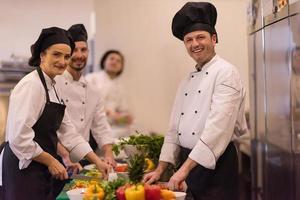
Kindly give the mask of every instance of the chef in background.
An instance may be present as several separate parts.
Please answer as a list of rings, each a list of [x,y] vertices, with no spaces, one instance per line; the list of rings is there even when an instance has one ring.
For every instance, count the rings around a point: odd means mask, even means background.
[[[62,91],[57,88],[54,80],[55,76],[62,74],[66,68],[68,64],[75,46],[74,42],[69,34],[66,30],[55,27],[50,27],[42,30],[38,39],[31,47],[32,56],[29,61],[29,65],[38,68],[25,76],[15,87],[10,96],[5,145],[0,158],[1,164],[0,173],[2,189],[2,194],[1,198],[7,200],[53,200],[61,191],[68,176],[66,169],[57,153],[57,146],[58,140],[70,151],[71,157],[75,160],[79,160],[84,157],[94,164],[103,174],[105,178],[110,167],[104,162],[98,158],[89,145],[77,132],[70,120],[68,115],[65,111],[65,105],[61,98]]]
[[[124,68],[124,56],[120,51],[116,50],[109,50],[105,52],[100,61],[100,66],[101,70],[98,72],[96,72],[86,75],[86,80],[92,84],[97,90],[103,98],[106,112],[110,123],[112,125],[114,137],[128,136],[130,131],[130,126],[133,121],[133,116],[129,113],[126,101],[124,97],[124,90],[122,86],[120,81],[120,77],[123,72]]]
[[[72,55],[69,64],[63,74],[55,77],[57,85],[63,92],[61,96],[65,104],[71,120],[75,127],[78,133],[80,133],[86,141],[90,141],[90,131],[97,144],[98,148],[102,150],[105,162],[110,165],[115,166],[116,163],[113,157],[112,149],[113,139],[110,126],[107,120],[102,99],[99,93],[87,82],[82,74],[82,72],[86,66],[89,51],[87,41],[88,37],[87,32],[83,24],[73,24],[68,30],[72,37],[75,43],[75,47]],[[70,161],[69,156],[69,152],[61,145],[59,145],[59,153],[62,157],[65,163],[70,169],[76,173],[82,168],[79,163],[75,164]],[[87,162],[82,161],[83,164]]]
[[[238,70],[231,64],[216,54],[215,50],[215,46],[218,41],[217,33],[215,27],[217,16],[217,10],[213,4],[205,2],[188,2],[177,12],[173,19],[172,26],[172,31],[174,36],[183,42],[189,55],[196,61],[195,71],[191,72],[182,82],[178,89],[171,117],[169,130],[166,134],[161,152],[159,164],[155,171],[144,176],[144,182],[151,183],[158,180],[163,172],[167,167],[169,163],[175,164],[177,157],[181,166],[170,179],[168,184],[169,188],[177,190],[182,188],[184,180],[188,187],[188,191],[195,200],[238,200],[238,162],[236,149],[232,141],[235,133],[239,136],[240,134],[245,133],[247,129],[244,112],[244,103],[245,91]]]

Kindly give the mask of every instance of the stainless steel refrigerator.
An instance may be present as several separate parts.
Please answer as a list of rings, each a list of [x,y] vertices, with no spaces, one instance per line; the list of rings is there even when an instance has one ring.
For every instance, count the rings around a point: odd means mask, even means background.
[[[300,44],[299,40],[300,38],[300,1],[259,0],[257,1],[252,0],[252,7],[256,7],[258,10],[252,9],[251,12],[262,13],[259,15],[252,14],[254,23],[249,23],[250,30],[249,35],[250,95],[251,146],[252,192],[252,199],[277,200],[285,199],[290,200],[300,199],[300,166],[299,162],[300,138]],[[264,6],[272,6],[271,10]],[[299,113],[298,110],[298,98],[299,100]],[[269,9],[271,13],[266,13]]]

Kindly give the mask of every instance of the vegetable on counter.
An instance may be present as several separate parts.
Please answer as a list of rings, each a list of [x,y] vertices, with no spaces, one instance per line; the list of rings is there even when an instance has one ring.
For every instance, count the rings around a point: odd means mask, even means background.
[[[144,186],[142,185],[134,185],[126,189],[125,190],[125,194],[126,200],[145,200],[145,193]]]
[[[84,194],[83,200],[103,200],[104,196],[104,191],[97,182],[93,182],[95,183],[91,183],[91,185],[89,186]]]
[[[160,186],[156,185],[144,185],[145,191],[145,199],[148,200],[160,200],[161,198],[161,190]]]
[[[145,160],[143,155],[141,154],[137,154],[135,155],[129,159],[128,173],[130,181],[131,182],[134,184],[140,183],[143,178],[145,165]]]
[[[128,137],[130,138],[122,138],[120,142],[117,144],[113,145],[113,150],[116,155],[119,155],[120,151],[124,149],[126,145],[131,145],[137,148],[138,151],[142,154],[144,154],[145,158],[148,158],[154,162],[155,166],[157,166],[159,159],[160,154],[164,139],[164,136],[160,135],[147,135],[139,134],[139,133],[136,135],[132,135]]]
[[[161,192],[161,196],[163,200],[173,200],[174,199],[175,200],[176,198],[174,192],[170,190],[166,189],[162,189]]]
[[[109,181],[102,181],[101,185],[105,192],[105,195],[104,200],[113,200],[117,199],[116,193],[117,189],[121,187],[122,186],[126,187],[127,185],[127,181],[124,179],[119,178],[113,181],[107,182]]]

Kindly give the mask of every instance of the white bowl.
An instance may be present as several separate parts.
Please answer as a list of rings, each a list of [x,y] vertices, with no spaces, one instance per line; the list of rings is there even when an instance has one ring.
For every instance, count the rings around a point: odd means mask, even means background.
[[[184,192],[180,192],[176,191],[174,192],[175,194],[176,200],[184,200],[186,195],[186,193]]]
[[[82,200],[85,192],[86,190],[86,188],[75,188],[77,189],[73,189],[66,192],[68,197],[69,197],[70,200]]]

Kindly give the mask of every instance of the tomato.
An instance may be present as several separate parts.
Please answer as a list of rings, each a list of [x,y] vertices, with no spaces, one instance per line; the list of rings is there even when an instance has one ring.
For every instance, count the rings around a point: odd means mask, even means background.
[[[145,194],[146,200],[160,200],[161,198],[161,190],[160,186],[156,185],[146,185],[144,186],[145,190]]]
[[[115,168],[115,171],[118,172],[126,172],[128,167],[128,165],[126,164],[119,164],[121,165],[117,165]]]

